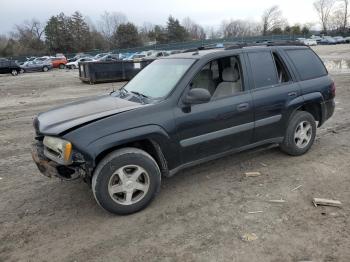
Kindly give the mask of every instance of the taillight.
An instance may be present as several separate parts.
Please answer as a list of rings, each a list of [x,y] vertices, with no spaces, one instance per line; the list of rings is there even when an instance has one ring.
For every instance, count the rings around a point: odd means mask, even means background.
[[[334,98],[336,94],[336,87],[334,82],[333,82],[330,88],[330,92],[333,99]]]

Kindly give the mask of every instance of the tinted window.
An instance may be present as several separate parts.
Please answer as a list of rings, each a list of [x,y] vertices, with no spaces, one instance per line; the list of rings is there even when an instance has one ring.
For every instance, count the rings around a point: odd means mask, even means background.
[[[290,75],[285,65],[280,57],[277,53],[273,53],[273,55],[277,72],[278,80],[279,83],[285,83],[290,81]]]
[[[253,76],[255,83],[255,87],[257,88],[274,85],[278,83],[277,75],[274,62],[270,52],[253,52],[255,53],[250,53],[248,54],[252,70]]]
[[[327,72],[324,66],[321,61],[314,52],[308,49],[303,49],[301,50],[288,50],[286,51],[299,73],[301,80],[306,80],[323,76],[327,74]]]

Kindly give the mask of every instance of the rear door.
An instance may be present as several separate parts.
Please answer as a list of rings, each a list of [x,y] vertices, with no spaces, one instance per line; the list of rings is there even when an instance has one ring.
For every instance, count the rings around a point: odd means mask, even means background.
[[[251,84],[252,93],[254,104],[254,115],[255,125],[253,142],[258,142],[284,136],[286,120],[285,118],[289,103],[293,100],[298,98],[301,93],[299,84],[293,80],[294,78],[283,59],[283,55],[276,50],[267,50],[258,50],[254,52],[251,51],[246,54],[249,62],[252,79]]]

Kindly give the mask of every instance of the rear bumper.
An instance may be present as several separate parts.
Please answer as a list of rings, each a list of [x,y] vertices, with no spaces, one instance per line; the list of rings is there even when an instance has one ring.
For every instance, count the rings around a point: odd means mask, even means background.
[[[321,103],[322,115],[322,119],[319,124],[319,126],[320,126],[331,117],[334,113],[335,107],[335,103],[334,99],[332,99]]]

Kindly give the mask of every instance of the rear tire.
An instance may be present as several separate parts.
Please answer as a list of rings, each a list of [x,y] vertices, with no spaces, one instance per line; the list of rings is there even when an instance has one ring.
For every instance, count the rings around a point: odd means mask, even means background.
[[[98,165],[93,174],[92,181],[92,188],[95,199],[100,206],[111,213],[122,215],[130,214],[141,210],[148,206],[159,191],[161,182],[161,172],[155,160],[146,152],[136,148],[123,148],[107,155]]]
[[[11,71],[11,75],[16,76],[18,75],[18,71],[16,69],[12,69]]]
[[[46,72],[50,69],[46,66],[43,67],[43,72]]]
[[[293,156],[298,156],[306,153],[311,147],[314,142],[316,134],[316,123],[314,117],[310,113],[303,111],[298,111],[292,115],[287,128],[285,136],[283,141],[280,145],[281,150],[286,153]]]
[[[64,69],[65,67],[65,65],[63,64],[59,64],[59,69]]]

